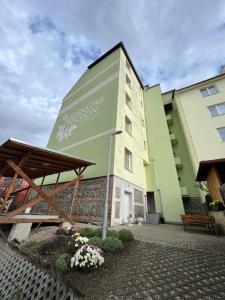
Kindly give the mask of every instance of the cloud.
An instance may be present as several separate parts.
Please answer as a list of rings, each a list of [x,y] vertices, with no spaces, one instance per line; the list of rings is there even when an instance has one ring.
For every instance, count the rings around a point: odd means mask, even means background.
[[[91,0],[63,1],[43,0],[31,2],[27,0],[17,2],[4,0],[1,5],[0,17],[2,21],[0,27],[0,78],[1,86],[0,105],[0,142],[11,136],[42,145],[46,144],[62,100],[64,96],[86,69],[87,66],[103,53],[122,40],[125,44],[133,62],[144,83],[152,85],[160,83],[163,91],[178,88],[217,75],[220,65],[225,64],[225,43],[224,34],[225,2],[221,0],[214,1],[206,0],[139,0]]]

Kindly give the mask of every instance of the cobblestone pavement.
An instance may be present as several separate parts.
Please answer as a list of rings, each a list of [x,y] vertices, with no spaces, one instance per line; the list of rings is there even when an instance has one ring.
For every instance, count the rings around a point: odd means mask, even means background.
[[[133,300],[139,299],[154,300],[166,300],[170,299],[177,300],[185,299],[198,300],[203,300],[225,299],[225,237],[212,235],[202,228],[191,228],[184,231],[182,226],[161,224],[163,225],[123,226],[115,227],[116,230],[123,228],[131,229],[134,234],[136,240],[134,244],[128,252],[125,251],[121,257],[113,263],[109,270],[98,274],[95,276],[96,287],[90,291],[87,290],[86,300],[92,299]]]
[[[21,300],[66,300],[73,300],[78,299],[74,294],[71,289],[66,287],[63,283],[57,281],[50,276],[46,273],[35,266],[29,262],[15,251],[9,247],[10,246],[1,239],[0,240],[0,300],[7,300],[19,289],[21,293]]]
[[[112,268],[110,277],[110,287],[107,282],[109,278],[104,278],[106,288],[104,296],[97,299],[144,299],[148,300],[165,299],[172,299],[176,300],[181,299],[209,299],[225,299],[225,256],[221,254],[217,256],[208,251],[203,251],[173,247],[150,243],[136,243],[135,251],[131,255],[124,256],[120,264],[127,267],[120,267],[116,266]],[[120,282],[118,283],[118,276]]]
[[[225,236],[222,235],[216,236],[212,233],[209,233],[206,227],[188,227],[184,232],[183,225],[156,224],[158,225],[150,224],[146,224],[141,226],[136,225],[130,226],[123,226],[115,227],[116,230],[123,228],[129,229],[133,232],[135,239],[141,241],[151,243],[155,243],[163,245],[172,246],[189,249],[213,251],[223,253],[225,254]]]

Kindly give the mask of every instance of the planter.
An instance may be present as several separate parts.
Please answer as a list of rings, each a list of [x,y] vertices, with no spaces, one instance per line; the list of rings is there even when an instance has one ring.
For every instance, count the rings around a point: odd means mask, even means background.
[[[132,223],[133,219],[130,215],[129,217],[127,217],[128,222],[128,226],[132,226]]]
[[[209,215],[214,217],[215,221],[215,222],[218,226],[219,230],[225,235],[225,218],[224,211],[211,211],[213,210],[209,211]]]
[[[142,225],[143,218],[141,217],[137,217],[137,219],[138,225]]]

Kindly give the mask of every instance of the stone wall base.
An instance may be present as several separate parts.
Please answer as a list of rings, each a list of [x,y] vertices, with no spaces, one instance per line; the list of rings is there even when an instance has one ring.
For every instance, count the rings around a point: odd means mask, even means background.
[[[81,180],[78,192],[76,198],[75,206],[71,214],[74,216],[75,221],[84,222],[97,223],[101,224],[103,221],[104,203],[106,195],[106,177],[96,177],[98,178],[85,179]],[[55,200],[59,207],[61,207],[69,215],[75,187],[76,186],[70,186],[70,187],[57,194]],[[42,214],[47,213],[49,208],[47,202],[43,201],[36,206],[31,212],[42,213]],[[109,191],[109,203],[108,220],[110,225],[111,215],[111,211],[113,180],[113,176],[110,176]],[[47,185],[42,187],[42,190],[49,191],[54,188],[54,185]],[[34,199],[37,195],[33,190],[29,199]],[[57,212],[53,209],[49,213],[54,214]]]
[[[186,214],[201,215],[205,215],[206,213],[202,205],[201,200],[200,198],[183,198],[183,202],[185,213]]]

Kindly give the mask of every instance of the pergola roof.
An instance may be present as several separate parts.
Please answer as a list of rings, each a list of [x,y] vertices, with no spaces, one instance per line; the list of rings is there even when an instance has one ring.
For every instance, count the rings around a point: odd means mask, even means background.
[[[221,177],[221,178],[225,178],[225,158],[219,158],[221,159],[209,160],[205,161],[201,161],[199,164],[199,167],[196,179],[196,181],[205,181],[207,178],[207,176],[211,167],[214,166],[215,166]]]
[[[38,147],[12,138],[10,138],[0,146],[0,171],[6,164],[6,160],[10,159],[11,160],[18,164],[22,158],[28,154],[28,158],[26,160],[23,165],[23,170],[29,177],[33,179],[62,172],[73,170],[78,168],[85,167],[92,165],[95,165],[95,163],[87,160],[58,152],[51,149]],[[3,176],[7,177],[11,177],[14,175],[14,171],[9,167],[4,172]]]

